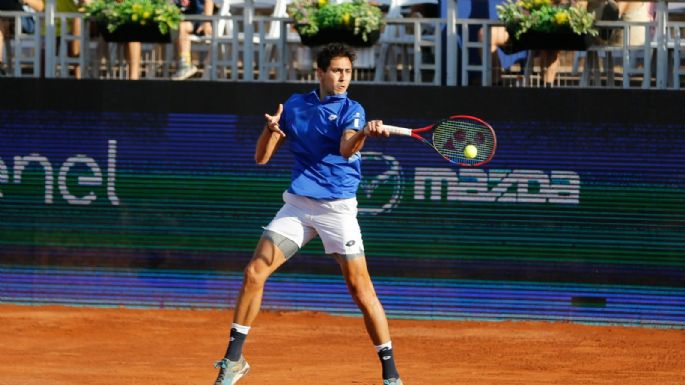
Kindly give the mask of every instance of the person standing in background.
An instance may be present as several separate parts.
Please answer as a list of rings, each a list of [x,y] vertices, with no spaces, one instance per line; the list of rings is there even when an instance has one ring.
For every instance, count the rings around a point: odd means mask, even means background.
[[[172,80],[185,80],[193,76],[197,73],[198,69],[192,62],[191,51],[191,44],[190,35],[194,34],[199,35],[212,36],[213,27],[211,21],[194,22],[188,21],[182,21],[179,26],[179,32],[177,44],[178,52],[178,65],[176,73],[172,76]],[[181,9],[182,13],[188,15],[201,15],[212,16],[214,9],[214,4],[213,0],[177,0],[177,4]]]

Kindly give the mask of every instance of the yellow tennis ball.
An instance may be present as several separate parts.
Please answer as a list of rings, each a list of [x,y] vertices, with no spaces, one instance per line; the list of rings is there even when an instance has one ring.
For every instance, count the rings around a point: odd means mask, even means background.
[[[467,145],[464,150],[464,154],[466,158],[471,159],[475,158],[477,156],[478,152],[476,146],[472,145]]]

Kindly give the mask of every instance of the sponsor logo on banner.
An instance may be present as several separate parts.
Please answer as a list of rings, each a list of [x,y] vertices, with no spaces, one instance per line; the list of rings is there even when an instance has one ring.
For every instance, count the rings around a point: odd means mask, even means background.
[[[85,154],[77,154],[66,159],[57,170],[47,157],[37,153],[33,153],[23,156],[13,156],[13,167],[8,167],[4,160],[0,157],[0,185],[10,183],[11,178],[14,184],[21,184],[23,175],[26,169],[34,165],[38,165],[44,173],[44,204],[53,204],[55,195],[55,173],[57,173],[57,185],[60,196],[69,204],[76,205],[88,205],[99,198],[93,190],[81,196],[76,196],[72,191],[73,186],[69,186],[68,177],[73,168],[82,171],[87,171],[87,175],[81,175],[76,178],[76,185],[81,186],[96,187],[106,185],[107,197],[112,205],[119,205],[119,199],[116,193],[116,170],[117,140],[108,140],[106,172],[103,173],[102,168],[95,159]],[[0,198],[4,197],[0,188]]]
[[[359,209],[359,213],[363,215],[375,215],[390,211],[397,206],[402,196],[403,181],[402,170],[398,161],[393,156],[387,155],[377,152],[363,152],[362,155],[364,172],[364,176],[361,182],[358,197],[360,202]]]
[[[358,196],[360,214],[375,215],[392,211],[396,207],[405,199],[412,199],[416,201],[455,202],[534,203],[579,205],[580,200],[580,175],[574,171],[564,170],[496,169],[433,167],[417,167],[413,169],[413,194],[403,194],[407,182],[404,178],[405,173],[397,158],[377,152],[365,152],[361,154],[364,162],[364,175]]]

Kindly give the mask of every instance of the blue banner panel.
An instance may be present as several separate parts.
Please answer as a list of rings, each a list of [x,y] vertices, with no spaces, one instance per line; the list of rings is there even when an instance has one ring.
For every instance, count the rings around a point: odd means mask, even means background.
[[[410,138],[369,139],[362,153],[364,178],[357,196],[369,267],[391,316],[417,318],[541,319],[685,327],[685,260],[682,251],[685,246],[685,136],[674,105],[666,104],[657,119],[652,109],[600,115],[594,104],[607,95],[588,91],[553,93],[458,89],[366,87],[352,95],[365,102],[369,118],[384,116],[385,123],[419,128],[443,116],[468,112],[488,120],[499,135],[495,160],[481,168],[459,168],[445,162],[434,150]],[[146,306],[219,307],[232,305],[242,273],[262,230],[282,204],[281,195],[289,183],[292,158],[286,144],[266,167],[253,163],[254,145],[264,123],[263,113],[303,86],[274,86],[264,102],[245,101],[246,86],[220,84],[202,90],[226,103],[222,106],[186,97],[189,86],[140,82],[128,90],[109,82],[48,82],[29,83],[40,92],[7,100],[0,109],[0,272],[3,284],[0,302]],[[273,278],[265,298],[266,308],[319,310],[348,314],[355,312],[333,259],[324,255],[320,241],[313,240]],[[536,106],[571,102],[570,109],[539,114]],[[67,88],[76,96],[68,108],[57,98]],[[634,93],[612,95],[618,104],[633,100]],[[664,96],[646,92],[641,95],[656,103]],[[142,91],[151,100],[170,102],[140,104]],[[528,106],[508,110],[524,98]],[[409,110],[400,100],[413,100]],[[423,98],[432,90],[435,99]]]

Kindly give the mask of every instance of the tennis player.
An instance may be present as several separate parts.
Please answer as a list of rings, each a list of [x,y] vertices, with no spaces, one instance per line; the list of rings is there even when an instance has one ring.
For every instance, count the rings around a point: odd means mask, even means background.
[[[356,217],[357,211],[356,192],[361,179],[360,152],[368,136],[389,136],[379,120],[365,122],[365,111],[360,104],[348,98],[347,91],[350,84],[355,53],[344,45],[334,43],[323,48],[317,56],[318,89],[306,94],[294,94],[283,104],[279,105],[274,115],[265,114],[266,124],[256,144],[255,159],[258,164],[266,164],[286,139],[294,158],[291,186],[283,194],[284,205],[264,230],[251,260],[245,269],[244,281],[237,301],[228,348],[224,358],[214,364],[220,371],[214,385],[233,385],[248,372],[249,366],[242,354],[242,349],[250,328],[260,309],[265,282],[271,274],[317,235],[321,238],[326,254],[332,255],[340,266],[351,295],[363,314],[367,331],[377,351],[382,367],[383,385],[403,385],[395,364],[386,314],[376,294],[368,272],[360,228]]]

